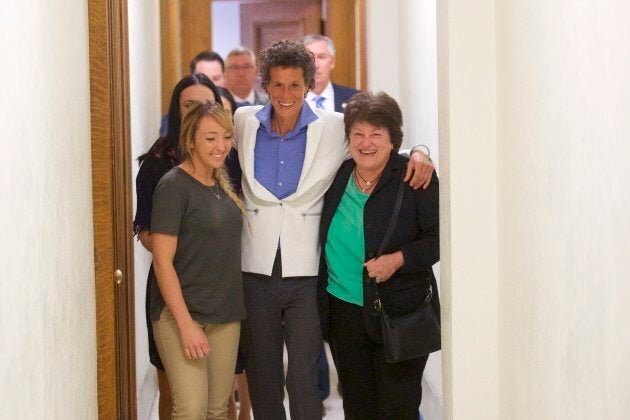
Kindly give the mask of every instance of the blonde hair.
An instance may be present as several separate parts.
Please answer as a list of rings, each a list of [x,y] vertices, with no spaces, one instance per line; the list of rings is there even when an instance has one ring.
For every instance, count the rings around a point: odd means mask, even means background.
[[[202,119],[207,117],[211,118],[232,135],[234,134],[234,128],[231,114],[219,104],[208,100],[197,102],[186,115],[183,120],[180,138],[180,148],[183,161],[192,160],[192,150],[198,128]],[[242,214],[246,219],[247,213],[242,202],[233,190],[228,180],[228,175],[224,165],[220,168],[214,170],[213,176],[219,186],[241,211]]]

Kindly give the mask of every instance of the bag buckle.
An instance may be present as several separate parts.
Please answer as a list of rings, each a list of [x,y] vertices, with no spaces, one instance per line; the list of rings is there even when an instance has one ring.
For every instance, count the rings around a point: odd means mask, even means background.
[[[425,303],[429,303],[431,301],[433,293],[432,285],[429,285],[429,287],[427,295],[425,299]]]
[[[376,298],[373,303],[374,309],[378,312],[380,313],[382,310],[382,304],[380,300],[380,298]]]

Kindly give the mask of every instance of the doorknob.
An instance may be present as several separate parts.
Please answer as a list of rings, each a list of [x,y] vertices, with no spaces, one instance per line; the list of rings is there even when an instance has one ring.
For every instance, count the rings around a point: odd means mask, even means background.
[[[117,285],[121,285],[123,280],[123,274],[121,270],[119,269],[117,269],[114,273],[114,278],[115,282]]]

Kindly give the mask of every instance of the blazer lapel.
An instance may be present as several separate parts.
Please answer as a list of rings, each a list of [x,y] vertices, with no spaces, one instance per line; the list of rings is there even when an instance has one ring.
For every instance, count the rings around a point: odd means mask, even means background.
[[[334,100],[335,111],[338,112],[343,112],[342,100],[341,95],[337,86],[338,85],[333,84]]]
[[[243,165],[242,169],[247,178],[254,179],[254,150],[256,142],[256,137],[257,131],[260,125],[260,121],[255,116],[255,114],[250,114],[244,124],[243,137],[243,150],[238,153],[243,156]]]

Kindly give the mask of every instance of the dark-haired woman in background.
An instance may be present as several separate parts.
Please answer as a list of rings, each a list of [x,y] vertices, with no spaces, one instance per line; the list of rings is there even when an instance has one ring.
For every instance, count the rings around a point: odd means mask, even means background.
[[[220,94],[224,108],[230,112],[232,116],[233,116],[237,108],[236,102],[232,94],[225,88],[217,86],[217,88]]]
[[[230,154],[226,160],[226,166],[232,187],[236,193],[241,193],[241,177],[242,173],[238,159],[238,155],[237,151],[234,147],[230,152]],[[223,107],[230,112],[233,117],[237,107],[237,105],[233,96],[227,89],[217,86]]]
[[[386,363],[380,330],[379,315],[374,309],[374,280],[377,284],[381,301],[389,315],[398,316],[415,311],[425,300],[429,287],[433,287],[433,307],[439,318],[439,303],[432,267],[439,259],[438,179],[434,172],[428,188],[415,190],[405,183],[402,205],[395,228],[382,256],[375,258],[391,217],[397,193],[407,167],[407,159],[397,153],[402,141],[402,113],[396,101],[385,93],[362,92],[355,95],[345,108],[344,119],[349,151],[352,159],[343,163],[326,195],[321,219],[320,236],[324,265],[320,271],[320,313],[325,337],[329,339],[343,394],[345,418],[351,420],[418,420],[422,393],[421,379],[428,356],[397,363]]]
[[[136,178],[137,209],[134,221],[134,231],[142,244],[148,251],[152,251],[150,230],[153,202],[153,193],[160,179],[180,161],[179,140],[181,129],[181,120],[196,102],[207,100],[221,103],[221,96],[215,85],[203,74],[193,74],[185,77],[177,83],[172,94],[167,116],[168,124],[163,130],[160,137],[151,147],[148,152],[138,158],[140,168]],[[155,344],[152,327],[148,314],[150,290],[150,279],[154,274],[151,266],[147,283],[146,303],[149,355],[151,363],[157,368],[158,376],[158,384],[160,393],[159,410],[161,420],[170,419],[172,408],[171,393],[161,360]]]

